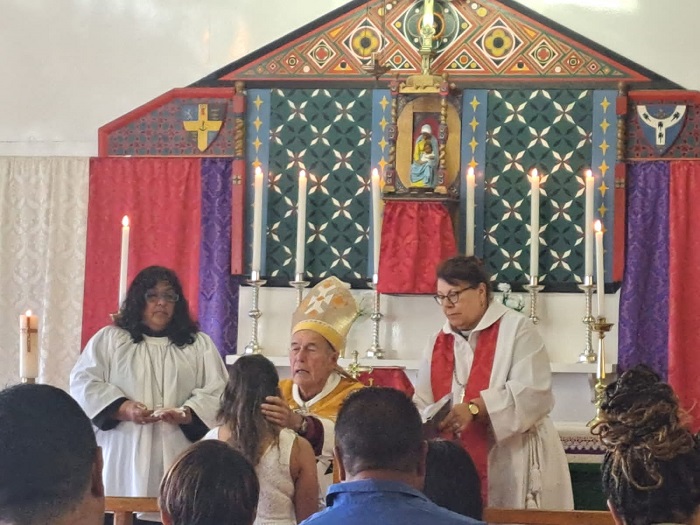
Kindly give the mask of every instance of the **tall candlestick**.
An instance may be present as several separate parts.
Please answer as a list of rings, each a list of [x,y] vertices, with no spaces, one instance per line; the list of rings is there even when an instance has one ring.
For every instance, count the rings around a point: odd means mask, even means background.
[[[375,280],[378,275],[381,240],[381,222],[380,201],[381,197],[380,192],[380,179],[378,171],[375,167],[372,171],[371,180],[372,217],[373,251],[373,277]]]
[[[468,257],[474,255],[475,205],[475,175],[473,167],[470,166],[467,171],[466,180],[466,240],[465,253]]]
[[[602,226],[600,220],[595,220],[595,235],[596,257],[596,279],[597,297],[598,317],[605,318],[604,299],[604,259],[603,236]]]
[[[36,379],[39,374],[39,356],[38,333],[38,316],[32,314],[31,310],[27,310],[25,314],[19,316],[20,334],[20,377],[24,379]]]
[[[585,257],[584,272],[584,277],[593,275],[593,233],[592,228],[594,212],[594,178],[590,169],[585,171],[585,204],[584,227],[584,253]]]
[[[127,286],[128,259],[129,249],[129,239],[130,233],[129,218],[125,215],[122,220],[122,231],[121,246],[120,267],[119,284],[118,307],[120,309],[126,296]]]
[[[531,237],[530,260],[530,276],[531,280],[539,274],[538,265],[539,267],[539,209],[540,187],[540,177],[536,168],[533,168],[530,175],[531,193]]]
[[[260,166],[256,166],[254,176],[254,206],[253,229],[253,248],[251,270],[259,275],[261,267],[262,226],[262,219],[263,179],[263,172]]]
[[[305,249],[306,227],[306,213],[307,191],[307,178],[305,170],[300,170],[299,175],[297,211],[297,227],[296,250],[296,258],[295,275],[303,275],[305,263]]]

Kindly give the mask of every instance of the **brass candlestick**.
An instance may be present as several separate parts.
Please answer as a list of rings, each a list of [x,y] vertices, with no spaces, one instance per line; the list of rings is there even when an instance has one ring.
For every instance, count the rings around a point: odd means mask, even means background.
[[[262,348],[258,340],[258,321],[262,314],[259,308],[259,295],[260,287],[266,283],[266,280],[261,279],[260,272],[255,270],[251,272],[251,278],[245,282],[249,285],[253,287],[253,292],[251,309],[249,310],[248,315],[252,320],[252,330],[251,339],[244,349],[245,354],[262,354]]]
[[[592,324],[592,329],[598,333],[598,349],[596,379],[596,383],[594,388],[596,396],[595,398],[596,416],[586,424],[589,428],[601,421],[601,406],[603,399],[603,394],[606,388],[605,381],[606,377],[605,362],[605,354],[604,339],[606,335],[612,328],[613,324],[606,321],[605,317],[597,317]]]
[[[597,360],[596,354],[592,347],[592,325],[596,319],[592,315],[592,295],[596,288],[595,284],[593,282],[593,276],[584,276],[584,283],[578,286],[584,293],[585,297],[585,315],[582,321],[586,328],[585,350],[579,356],[578,363],[595,363]]]
[[[303,298],[303,290],[311,283],[308,281],[304,281],[304,273],[296,273],[295,276],[294,281],[292,281],[288,284],[296,289],[297,295],[296,305],[298,308]]]
[[[539,284],[539,275],[530,276],[530,280],[529,284],[524,286],[525,289],[528,290],[530,299],[530,312],[529,317],[533,324],[538,324],[539,318],[537,315],[537,300],[539,292],[544,289],[544,286]]]
[[[377,288],[377,280],[375,275],[375,278],[371,284],[373,291],[373,309],[370,318],[372,321],[372,344],[366,353],[366,357],[371,358],[380,359],[384,359],[384,350],[380,347],[379,338],[380,322],[383,316],[380,310],[380,299],[381,295]]]

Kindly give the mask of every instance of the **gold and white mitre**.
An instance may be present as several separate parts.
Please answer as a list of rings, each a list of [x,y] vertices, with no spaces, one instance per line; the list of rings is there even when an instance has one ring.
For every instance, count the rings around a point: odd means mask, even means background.
[[[357,304],[349,290],[348,285],[335,277],[329,277],[317,284],[306,296],[297,308],[292,317],[292,334],[302,330],[311,330],[322,336],[343,356],[347,335],[359,312]]]

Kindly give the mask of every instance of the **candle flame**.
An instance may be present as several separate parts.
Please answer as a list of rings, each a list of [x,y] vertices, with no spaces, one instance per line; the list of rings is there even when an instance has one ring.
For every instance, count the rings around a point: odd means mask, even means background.
[[[586,169],[585,172],[585,177],[588,178],[593,178],[592,170],[590,169]]]
[[[260,166],[256,166],[254,172],[256,177],[258,176],[262,176],[262,170]]]
[[[467,171],[467,177],[471,177],[473,178],[475,176],[474,169],[472,166],[470,166]]]
[[[538,170],[535,168],[533,168],[530,173],[531,178],[535,180],[537,180],[539,177]]]
[[[122,219],[122,221],[121,222],[123,227],[128,227],[129,225],[129,220],[128,216],[125,215]]]
[[[594,223],[594,228],[596,232],[601,232],[602,230],[602,225],[600,220],[596,220]]]
[[[26,316],[28,317],[32,315],[32,312],[29,308],[25,313]]]
[[[378,168],[373,168],[372,171],[372,177],[375,178],[379,178]]]
[[[306,175],[307,177],[305,170],[300,170],[299,173],[299,179],[306,179]]]

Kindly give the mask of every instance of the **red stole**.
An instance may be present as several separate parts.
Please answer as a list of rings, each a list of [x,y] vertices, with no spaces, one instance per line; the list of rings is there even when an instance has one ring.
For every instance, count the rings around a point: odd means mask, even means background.
[[[480,332],[477,342],[472,365],[465,388],[464,397],[460,402],[467,402],[472,399],[478,398],[481,391],[488,388],[494,359],[500,323],[500,319]],[[436,339],[433,350],[431,364],[431,382],[434,400],[437,400],[451,392],[455,362],[454,355],[454,335],[441,332]],[[480,476],[483,505],[487,506],[488,486],[488,460],[489,444],[488,427],[483,420],[475,420],[461,433],[460,438],[463,446],[469,453]]]

